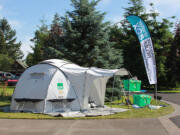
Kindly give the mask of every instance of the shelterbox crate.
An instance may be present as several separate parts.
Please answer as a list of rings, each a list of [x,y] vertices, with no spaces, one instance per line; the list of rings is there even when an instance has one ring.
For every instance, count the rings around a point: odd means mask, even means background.
[[[133,97],[133,104],[137,105],[141,107],[143,107],[147,105],[150,105],[151,101],[151,96],[142,94],[136,95],[138,94],[134,94]]]
[[[136,91],[140,91],[141,87],[141,81],[139,80],[135,80],[129,79],[131,80],[123,80],[124,87],[125,91],[129,91],[132,92]]]

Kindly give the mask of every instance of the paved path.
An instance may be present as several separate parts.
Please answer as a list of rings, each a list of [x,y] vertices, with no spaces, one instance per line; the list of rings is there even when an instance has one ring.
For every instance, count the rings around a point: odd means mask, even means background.
[[[168,94],[170,93],[165,94],[167,93],[158,93],[158,95],[162,96],[163,100],[169,101],[174,103],[178,105],[180,105],[180,93]],[[175,116],[172,116],[168,118],[171,120],[175,125],[176,123],[176,125],[180,130],[180,108],[179,110]]]
[[[100,120],[15,120],[1,119],[0,122],[0,135],[168,135],[167,131],[163,127],[158,119],[122,119]]]
[[[162,99],[166,101],[169,101],[177,105],[180,105],[180,93],[158,93],[158,96],[162,96]],[[175,125],[176,123],[176,126],[180,128],[180,108],[178,112],[177,110],[177,114],[168,118],[171,120]],[[154,96],[153,95],[152,92],[150,95]],[[175,107],[178,108],[178,107],[179,106]]]
[[[170,93],[172,94],[168,93],[158,93],[159,96],[162,96],[162,99],[168,101],[172,102],[176,104],[180,105],[180,93]]]
[[[171,117],[170,120],[173,121],[180,129],[180,115],[179,115],[175,117]]]
[[[161,123],[164,127],[168,133],[170,135],[180,135],[180,128],[177,127],[179,126],[175,124],[177,123],[175,123],[170,119],[176,117],[180,115],[180,106],[171,102],[165,101],[172,105],[175,109],[176,110],[172,113],[168,115],[157,118],[159,119]]]

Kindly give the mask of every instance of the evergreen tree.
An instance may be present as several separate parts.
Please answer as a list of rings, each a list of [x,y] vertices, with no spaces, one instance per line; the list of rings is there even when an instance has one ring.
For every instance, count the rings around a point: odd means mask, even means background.
[[[29,53],[26,58],[26,63],[29,67],[34,65],[33,53]]]
[[[60,17],[57,13],[54,15],[54,18],[52,22],[50,30],[49,39],[50,46],[56,49],[60,48],[59,47],[59,44],[61,44],[61,40],[63,35],[63,31]]]
[[[64,44],[63,49],[60,50],[64,52],[64,57],[72,61],[73,62],[83,66],[94,66],[108,68],[112,67],[113,68],[117,68],[121,67],[122,63],[122,59],[121,55],[117,50],[113,48],[114,44],[114,43],[109,41],[109,26],[107,22],[103,22],[105,13],[100,13],[100,12],[96,10],[96,5],[98,4],[99,0],[95,1],[95,0],[91,1],[87,0],[71,0],[74,10],[71,12],[67,12],[67,14],[65,18],[63,18],[64,38]]]
[[[136,15],[141,17],[146,21],[148,17],[149,16],[145,13],[145,9],[143,5],[143,1],[141,0],[129,0],[128,5],[129,3],[129,7],[125,8],[125,11],[124,15],[125,19],[121,22],[121,27],[119,28],[121,33],[119,39],[120,44],[122,44],[123,51],[124,57],[124,62],[125,68],[126,68],[130,71],[133,76],[137,76],[138,78],[138,79],[142,80],[143,84],[147,84],[147,82],[148,82],[144,64],[143,61],[142,54],[141,56],[140,44],[138,39],[134,31],[129,23],[127,22],[126,17],[130,15]]]
[[[178,23],[177,24],[175,30],[175,35],[173,40],[173,44],[172,44],[168,58],[168,62],[169,72],[168,76],[170,84],[170,86],[174,87],[178,87],[178,86],[180,83],[180,73],[179,69],[180,65],[180,22]]]
[[[56,13],[52,22],[50,29],[48,27],[45,23],[45,20],[41,20],[42,25],[36,30],[34,38],[31,40],[34,42],[34,46],[32,47],[33,53],[29,53],[29,54],[26,59],[27,64],[30,66],[38,63],[46,59],[50,59],[57,58],[62,59],[64,55],[60,52],[60,48],[62,43],[62,39],[63,31],[61,27],[61,21],[59,15]]]
[[[46,25],[44,20],[41,21],[42,25],[38,28],[40,29],[36,30],[34,38],[30,41],[33,41],[34,42],[34,46],[32,47],[33,53],[31,53],[27,56],[26,61],[29,66],[39,63],[39,62],[44,60],[47,59],[43,56],[45,56],[45,45],[48,40],[49,33],[48,26]]]
[[[21,42],[16,43],[16,31],[11,29],[10,25],[9,25],[7,20],[4,18],[0,20],[0,49],[1,47],[0,52],[0,54],[2,54],[6,55],[11,58],[15,60],[16,59],[20,59],[24,56],[23,55],[20,49],[21,43]]]
[[[72,0],[72,4],[75,10],[71,12],[67,12],[67,16],[60,18],[58,14],[55,14],[54,18],[51,25],[50,30],[48,29],[47,25],[43,25],[35,32],[35,36],[32,41],[36,44],[32,48],[34,52],[27,57],[27,62],[31,64],[35,64],[44,59],[56,58],[69,60],[82,66],[94,66],[110,68],[120,68],[122,65],[122,59],[121,50],[115,48],[115,42],[110,42],[109,35],[109,26],[107,22],[103,23],[105,13],[101,13],[95,8],[99,1],[79,0]]]
[[[4,71],[9,72],[7,71],[11,70],[11,67],[14,62],[15,61],[6,54],[0,54],[0,71]]]
[[[169,85],[168,72],[168,68],[167,63],[168,59],[167,59],[169,54],[173,38],[173,35],[171,31],[170,30],[171,27],[172,29],[173,23],[168,20],[169,19],[163,18],[161,22],[157,21],[157,17],[158,17],[157,13],[153,12],[150,14],[152,18],[149,22],[149,28],[151,32],[152,39],[154,44],[154,48],[156,57],[157,73],[158,82],[159,86],[167,87]]]
[[[63,47],[63,32],[61,19],[59,15],[59,14],[56,13],[54,16],[54,18],[51,25],[49,32],[48,39],[47,37],[47,42],[45,44],[45,50],[44,57],[47,59],[53,58],[57,58],[61,59],[64,58]]]
[[[170,22],[166,19],[162,19],[162,21],[158,21],[157,18],[160,15],[154,10],[152,2],[150,5],[153,9],[148,13],[147,13],[142,0],[129,0],[129,7],[125,9],[124,17],[126,18],[127,16],[132,15],[136,15],[141,17],[146,23],[149,28],[154,46],[156,60],[157,68],[158,83],[162,86],[166,84],[167,84],[167,54],[169,53],[169,49],[171,45],[172,37],[173,37],[171,32],[170,31],[171,26],[172,28],[172,23]],[[144,85],[148,86],[148,81],[147,77],[143,60],[140,49],[140,44],[136,35],[134,31],[126,19],[121,22],[121,26],[119,30],[121,37],[120,37],[118,42],[122,45],[124,57],[124,64],[127,69],[133,74],[131,75],[135,75],[141,80],[142,80]]]

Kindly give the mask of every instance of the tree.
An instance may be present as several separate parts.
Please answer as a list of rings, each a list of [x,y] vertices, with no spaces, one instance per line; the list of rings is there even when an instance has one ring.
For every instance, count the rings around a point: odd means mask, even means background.
[[[14,62],[14,60],[7,55],[5,54],[0,54],[0,71],[7,71],[7,73],[10,69],[11,71],[11,66]]]
[[[95,8],[99,1],[79,0],[71,0],[74,8],[73,12],[67,12],[66,17],[61,17],[56,13],[52,22],[50,29],[48,29],[47,25],[43,25],[35,32],[35,36],[32,41],[34,42],[33,53],[28,55],[27,60],[29,64],[35,64],[42,60],[47,59],[55,58],[68,60],[72,62],[76,63],[82,66],[94,66],[110,68],[120,68],[122,65],[122,57],[120,49],[115,49],[115,43],[110,41],[109,36],[110,31],[108,22],[103,22],[104,17],[105,13],[101,13]]]
[[[7,20],[4,18],[0,20],[0,49],[1,47],[0,52],[0,54],[2,54],[6,55],[11,58],[15,60],[16,59],[22,59],[23,55],[20,49],[21,45],[21,42],[16,42],[16,31],[11,29],[10,25],[9,25]]]
[[[64,45],[61,46],[60,51],[64,53],[64,57],[69,60],[82,66],[94,66],[108,68],[118,68],[122,66],[122,59],[121,55],[117,50],[113,48],[114,44],[113,42],[110,42],[109,35],[109,23],[107,22],[103,22],[105,13],[100,13],[100,12],[96,10],[96,5],[98,4],[99,0],[95,0],[91,1],[87,0],[71,0],[74,10],[70,12],[67,12],[67,14],[63,19],[64,37],[63,35],[64,41]]]
[[[43,56],[45,56],[45,45],[47,41],[49,34],[48,26],[46,25],[44,20],[41,21],[42,24],[39,28],[38,26],[38,30],[35,31],[35,35],[33,39],[30,41],[34,42],[34,46],[32,46],[33,53],[29,53],[26,59],[26,61],[29,66],[39,63],[39,62],[44,60],[47,59]]]
[[[47,37],[47,42],[45,44],[45,48],[44,52],[45,50],[44,57],[47,59],[53,58],[57,58],[61,59],[64,58],[63,47],[62,49],[63,45],[63,31],[61,19],[59,15],[59,14],[56,13],[54,16],[54,18],[51,25],[49,32],[48,39]]]
[[[125,18],[130,15],[136,15],[141,17],[146,23],[149,28],[154,46],[155,54],[156,58],[157,70],[158,82],[159,86],[163,86],[163,85],[167,84],[167,70],[168,72],[167,65],[167,56],[169,52],[169,48],[170,48],[173,35],[170,31],[171,26],[172,28],[172,23],[166,19],[162,19],[162,21],[158,21],[157,17],[160,15],[154,10],[153,5],[151,2],[150,5],[152,8],[149,13],[147,13],[142,0],[129,0],[129,7],[125,8],[124,18],[125,16]],[[133,74],[131,75],[135,75],[141,80],[142,80],[144,85],[148,86],[148,82],[147,77],[145,70],[145,68],[141,54],[140,48],[140,44],[135,33],[130,25],[127,21],[126,19],[121,22],[121,26],[119,29],[119,33],[121,36],[118,40],[119,43],[122,44],[123,51],[124,57],[124,64],[127,69]]]
[[[140,44],[138,40],[136,35],[131,26],[127,21],[125,18],[123,21],[121,21],[121,27],[115,27],[119,30],[116,30],[117,34],[119,38],[118,40],[116,39],[121,45],[122,49],[123,49],[124,63],[125,68],[127,68],[131,73],[133,75],[138,77],[138,79],[143,80],[143,84],[147,84],[148,80],[147,79],[146,73],[144,65],[143,60],[140,49]],[[143,1],[141,0],[129,0],[128,5],[129,3],[129,7],[125,8],[124,18],[130,15],[136,15],[141,17],[145,20],[147,20],[148,16],[149,15],[145,13],[145,9],[143,5]]]
[[[168,58],[168,64],[169,70],[168,74],[169,82],[170,82],[169,84],[173,87],[177,87],[180,83],[180,73],[179,69],[180,65],[180,22],[178,23],[177,24],[175,30],[175,34],[171,48],[170,47],[170,52]]]
[[[33,53],[29,53],[26,58],[26,63],[29,67],[34,65]]]
[[[41,20],[42,25],[39,28],[38,26],[38,30],[36,30],[34,38],[30,41],[33,41],[34,42],[34,46],[32,48],[33,52],[28,55],[26,59],[27,64],[30,66],[38,63],[46,59],[50,59],[57,58],[62,59],[64,55],[61,53],[59,48],[61,47],[63,31],[61,27],[61,23],[60,16],[56,13],[52,22],[50,29],[49,30],[48,25],[45,24],[45,20]]]

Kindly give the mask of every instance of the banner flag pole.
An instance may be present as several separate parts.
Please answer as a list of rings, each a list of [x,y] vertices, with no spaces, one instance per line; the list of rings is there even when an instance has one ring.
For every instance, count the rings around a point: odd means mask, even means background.
[[[155,87],[154,97],[156,101],[156,106],[157,104],[157,84],[156,82]]]
[[[156,67],[156,63],[155,58],[153,45],[150,33],[149,32],[148,26],[146,24],[143,19],[138,16],[132,15],[131,15],[127,17],[128,22],[131,24],[139,40],[141,47],[141,51],[143,58],[147,75],[150,85],[153,85],[154,83],[155,90],[154,94],[156,101],[157,99],[157,78]]]

